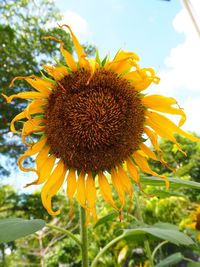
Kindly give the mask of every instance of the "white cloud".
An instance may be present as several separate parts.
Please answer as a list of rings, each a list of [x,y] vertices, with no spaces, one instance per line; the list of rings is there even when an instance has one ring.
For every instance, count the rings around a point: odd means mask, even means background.
[[[70,10],[68,10],[63,13],[63,17],[59,24],[67,24],[71,27],[73,31],[79,39],[80,41],[85,42],[91,34],[91,32],[89,28],[89,25],[86,20],[77,13],[74,12]]]
[[[200,122],[198,114],[200,114],[200,39],[196,31],[186,10],[183,8],[176,16],[173,21],[173,26],[176,31],[185,34],[185,41],[174,48],[172,48],[168,56],[165,61],[165,68],[160,71],[158,75],[161,79],[159,89],[161,88],[163,94],[173,96],[181,100],[181,106],[185,107],[186,114],[187,112],[188,121],[185,127],[187,130],[191,130],[200,133]],[[192,5],[194,8],[196,20],[198,21],[198,25],[200,26],[200,0],[191,0]]]

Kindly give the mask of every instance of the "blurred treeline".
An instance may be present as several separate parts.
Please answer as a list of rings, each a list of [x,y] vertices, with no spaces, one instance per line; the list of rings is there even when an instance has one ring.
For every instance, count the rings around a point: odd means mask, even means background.
[[[39,74],[42,65],[52,61],[53,57],[61,62],[58,46],[54,41],[42,39],[48,34],[64,40],[66,49],[72,54],[73,46],[69,35],[65,31],[50,26],[62,17],[51,0],[0,0],[0,91],[9,95],[27,89],[25,83],[17,82],[13,88],[9,88],[10,81],[16,76],[24,76],[33,74]],[[39,191],[32,194],[19,193],[9,185],[5,185],[5,180],[9,173],[11,165],[16,167],[16,159],[25,149],[18,138],[10,133],[9,122],[23,108],[24,102],[17,100],[8,105],[1,96],[0,102],[0,182],[4,181],[0,188],[0,218],[19,217],[30,219],[35,218],[40,218],[53,224],[59,225],[75,233],[79,233],[78,216],[78,208],[75,203],[72,211],[63,191],[54,199],[54,205],[62,210],[61,215],[55,218],[50,217],[42,207]],[[6,244],[0,244],[0,266],[5,267],[42,266],[54,267],[69,266],[73,267],[81,266],[81,258],[79,249],[73,241],[58,232],[45,228],[34,235]],[[200,201],[199,191],[193,189],[179,188],[171,189],[167,193],[164,187],[147,186],[143,186],[144,192],[140,195],[141,209],[144,217],[145,223],[152,224],[159,221],[173,223],[179,226],[191,236],[195,237],[195,232],[184,227],[184,222]],[[160,173],[164,173],[172,177],[178,176],[184,179],[200,182],[200,146],[177,136],[178,140],[182,145],[183,150],[187,152],[187,157],[177,150],[176,146],[165,140],[161,140],[161,147],[164,152],[164,158],[177,173],[174,173],[157,162],[151,162],[151,166]],[[134,195],[131,209],[129,209],[129,200],[127,200],[122,222],[119,221],[118,214],[105,204],[101,198],[97,199],[99,218],[109,214],[105,223],[100,224],[95,227],[91,224],[89,228],[89,234],[90,258],[94,258],[100,248],[115,237],[121,229],[133,227],[136,223],[134,218],[135,214]],[[143,241],[136,239],[131,239],[120,242],[107,252],[99,262],[99,267],[114,267],[118,266],[129,267],[138,266],[146,261],[146,255],[143,245]],[[155,254],[157,262],[176,252],[180,252],[186,257],[196,260],[200,257],[200,250],[190,250],[167,243]],[[94,47],[86,45],[85,48],[90,55],[94,52]],[[156,239],[150,242],[151,247],[155,248],[160,242]],[[187,266],[185,260],[172,266]],[[1,163],[3,158],[7,159],[7,165]]]

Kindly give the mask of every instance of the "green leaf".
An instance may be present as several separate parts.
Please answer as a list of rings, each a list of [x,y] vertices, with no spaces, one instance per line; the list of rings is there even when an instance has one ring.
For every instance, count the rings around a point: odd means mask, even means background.
[[[108,58],[108,55],[106,55],[102,61],[101,64],[102,68],[104,66]]]
[[[189,262],[187,265],[187,267],[199,267],[200,265],[200,263],[198,262]]]
[[[0,222],[0,243],[12,241],[19,238],[32,234],[41,229],[45,226],[45,222],[44,221],[39,219],[31,220],[26,220],[19,218],[9,218],[7,219],[1,219]]]
[[[181,253],[177,252],[179,253],[175,253],[166,258],[156,265],[155,267],[167,267],[178,263],[184,259],[184,257]]]
[[[200,189],[200,183],[177,178],[168,178],[170,183],[170,188],[174,188],[187,187],[196,189]],[[165,183],[163,179],[156,177],[153,176],[149,177],[143,177],[145,176],[141,177],[141,183],[143,184],[155,186],[165,186]]]
[[[94,227],[95,228],[102,224],[106,223],[106,222],[114,220],[118,215],[119,214],[115,211],[112,212],[106,215],[98,220]]]
[[[188,246],[194,244],[194,241],[189,237],[183,233],[172,227],[170,227],[166,225],[166,227],[164,227],[164,223],[159,223],[161,224],[158,224],[150,226],[138,227],[133,229],[129,229],[125,230],[125,236],[130,238],[131,236],[134,240],[135,236],[141,235],[145,236],[146,234],[159,238],[163,240],[166,240],[177,245],[184,245]]]
[[[148,194],[162,198],[166,198],[172,196],[182,197],[185,195],[182,193],[180,193],[172,191],[161,190],[154,188],[150,188],[152,189],[148,190]]]

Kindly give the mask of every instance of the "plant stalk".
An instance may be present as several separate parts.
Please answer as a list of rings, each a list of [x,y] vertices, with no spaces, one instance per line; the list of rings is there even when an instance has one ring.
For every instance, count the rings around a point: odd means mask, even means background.
[[[145,223],[144,222],[142,215],[141,209],[139,201],[139,195],[137,191],[137,188],[135,191],[135,197],[136,211],[138,219],[141,223]],[[146,240],[144,242],[145,251],[146,249],[147,256],[149,260],[149,265],[150,267],[154,267],[154,263],[153,261],[152,254],[149,242],[150,241]]]
[[[81,248],[82,246],[82,244],[80,240],[73,234],[69,231],[63,228],[50,224],[49,225],[47,222],[46,227],[56,230],[65,234],[75,241]]]
[[[81,239],[82,247],[81,245],[82,251],[82,267],[89,267],[88,252],[88,234],[86,222],[86,213],[85,209],[80,206],[80,231]]]

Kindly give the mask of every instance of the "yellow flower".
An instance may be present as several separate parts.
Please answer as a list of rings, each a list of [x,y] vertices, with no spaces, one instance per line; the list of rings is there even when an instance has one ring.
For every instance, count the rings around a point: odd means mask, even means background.
[[[187,222],[185,226],[191,229],[193,229],[197,231],[197,240],[200,241],[200,204],[196,209],[196,210],[191,213],[189,218],[188,219],[188,224]]]
[[[166,138],[176,144],[179,150],[182,150],[175,138],[174,133],[180,134],[193,141],[198,141],[195,137],[180,128],[186,120],[184,111],[179,107],[175,99],[158,95],[146,95],[142,92],[152,83],[158,83],[159,79],[152,68],[139,68],[139,58],[135,53],[119,50],[113,60],[106,59],[101,62],[98,56],[94,59],[88,59],[82,47],[69,26],[63,25],[70,31],[78,59],[77,63],[70,53],[64,49],[62,40],[58,40],[51,36],[45,37],[60,42],[60,50],[66,62],[66,66],[44,66],[44,70],[53,78],[40,78],[33,75],[26,77],[17,77],[12,81],[11,86],[16,80],[23,79],[33,87],[34,91],[20,93],[9,96],[4,96],[9,103],[15,98],[31,100],[26,108],[11,121],[11,130],[16,133],[15,122],[25,120],[21,133],[22,140],[29,148],[18,160],[19,168],[23,171],[35,171],[39,177],[29,185],[44,184],[41,192],[42,202],[50,215],[57,215],[60,211],[52,211],[52,198],[65,182],[66,184],[66,193],[70,203],[75,195],[78,202],[81,206],[87,209],[88,217],[92,215],[96,220],[96,210],[95,206],[96,196],[96,181],[104,200],[120,212],[124,205],[126,192],[131,198],[132,194],[132,184],[130,180],[140,186],[139,171],[163,178],[168,189],[169,184],[167,178],[152,171],[148,163],[148,158],[165,163],[158,142],[158,136]],[[26,168],[23,164],[24,159],[31,156],[35,156],[36,168]],[[161,114],[163,113],[180,115],[180,121],[178,126]],[[120,206],[117,206],[112,194],[110,181],[119,196]],[[143,141],[149,137],[155,151],[151,150]],[[110,173],[110,180],[107,178]],[[35,138],[41,136],[39,140]]]

